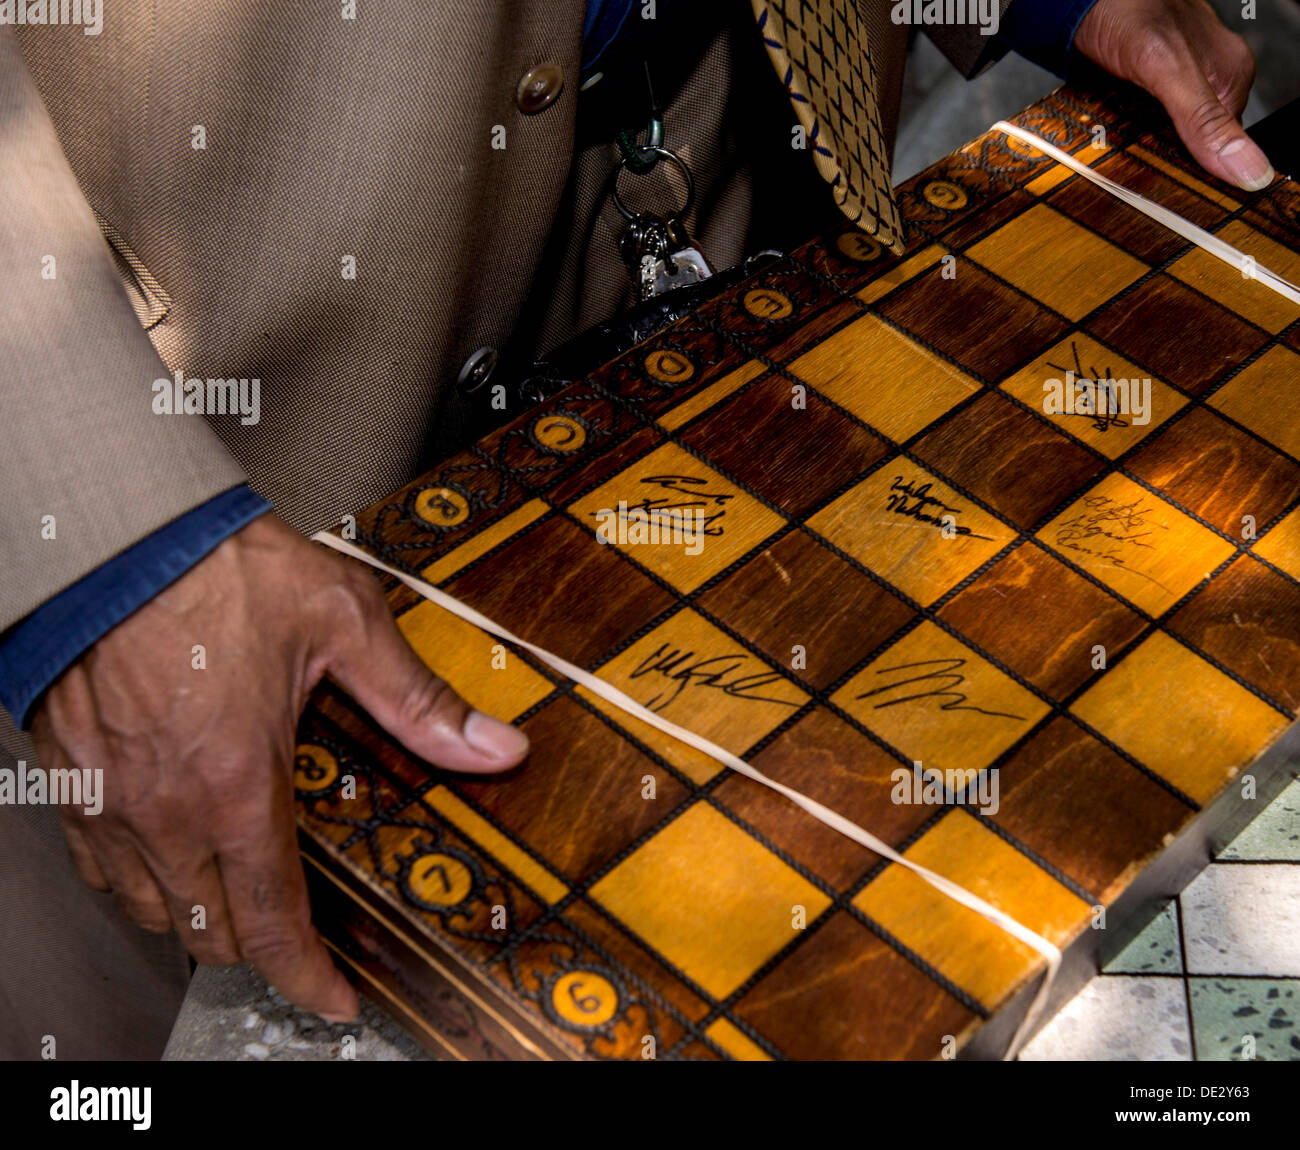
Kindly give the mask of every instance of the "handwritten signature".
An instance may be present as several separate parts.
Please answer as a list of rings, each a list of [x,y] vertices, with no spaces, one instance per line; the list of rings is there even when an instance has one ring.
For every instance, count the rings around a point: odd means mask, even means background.
[[[1118,414],[1113,390],[1106,385],[1112,378],[1112,371],[1109,366],[1100,372],[1092,366],[1090,375],[1085,375],[1076,342],[1072,340],[1070,345],[1075,367],[1071,368],[1047,362],[1046,366],[1063,373],[1073,372],[1076,386],[1080,386],[1083,393],[1083,404],[1077,398],[1064,414],[1091,419],[1093,428],[1103,433],[1112,427],[1127,428],[1129,424]]]
[[[990,539],[991,537],[976,534],[968,526],[956,524],[955,517],[961,510],[948,505],[929,493],[934,485],[929,482],[918,485],[915,480],[905,480],[899,476],[894,479],[886,503],[886,510],[947,530],[953,534],[980,539]],[[936,510],[946,514],[934,515]]]
[[[689,685],[718,690],[731,697],[752,701],[775,703],[797,708],[801,703],[762,695],[758,691],[783,677],[779,673],[771,670],[747,671],[756,662],[744,654],[699,657],[695,652],[679,649],[665,642],[644,659],[630,675],[633,681],[649,675],[669,680],[671,687],[665,695],[662,691],[644,704],[651,711],[661,711],[679,697]]]
[[[646,496],[639,502],[627,502],[627,512],[637,511],[652,515],[657,511],[683,511],[689,509],[717,508],[710,514],[703,514],[698,517],[702,534],[715,537],[723,534],[722,520],[726,513],[726,504],[735,498],[735,493],[706,491],[700,489],[710,482],[705,478],[674,475],[642,477],[641,483],[658,487],[669,493],[659,497]]]
[[[915,684],[927,684],[928,688],[873,704],[875,710],[925,698],[944,699],[938,706],[944,711],[963,710],[972,711],[988,716],[1024,721],[1024,716],[990,710],[966,703],[968,698],[964,692],[954,689],[965,685],[966,677],[960,670],[967,662],[966,658],[956,657],[927,660],[878,669],[876,674],[883,675],[923,668],[931,669],[869,690],[857,696],[857,700],[863,700]]]
[[[1141,498],[1124,503],[1102,494],[1083,498],[1084,510],[1061,523],[1056,530],[1056,542],[1061,547],[1096,556],[1118,566],[1124,566],[1133,556],[1132,548],[1155,550],[1153,528],[1169,529],[1163,525],[1150,523],[1146,517],[1153,509],[1144,506]]]

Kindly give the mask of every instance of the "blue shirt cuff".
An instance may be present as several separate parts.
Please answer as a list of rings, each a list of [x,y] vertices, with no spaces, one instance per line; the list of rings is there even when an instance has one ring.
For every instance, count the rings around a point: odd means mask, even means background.
[[[0,701],[24,730],[37,700],[50,685],[97,640],[200,561],[230,535],[270,509],[271,505],[245,485],[225,492],[193,509],[113,558],[52,598],[0,636]]]
[[[1013,0],[1000,20],[999,37],[1012,49],[1022,56],[1064,78],[1070,66],[1073,40],[1079,25],[1097,0]]]

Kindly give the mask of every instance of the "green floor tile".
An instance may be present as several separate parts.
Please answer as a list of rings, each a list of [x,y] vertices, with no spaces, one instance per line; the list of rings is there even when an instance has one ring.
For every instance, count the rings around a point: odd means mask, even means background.
[[[1219,857],[1226,859],[1285,861],[1300,861],[1300,778],[1293,782],[1225,848]]]
[[[1189,982],[1196,1057],[1200,1060],[1214,1061],[1241,1060],[1243,1056],[1243,1038],[1249,1034],[1255,1039],[1255,1059],[1270,1061],[1300,1061],[1300,979],[1280,979],[1191,977]]]
[[[1176,974],[1182,971],[1181,954],[1177,932],[1176,903],[1171,900],[1159,914],[1132,942],[1103,968],[1106,974]]]

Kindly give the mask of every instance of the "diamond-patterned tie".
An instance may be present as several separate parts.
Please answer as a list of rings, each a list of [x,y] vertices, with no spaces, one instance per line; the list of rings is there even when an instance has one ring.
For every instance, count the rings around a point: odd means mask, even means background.
[[[836,204],[854,224],[897,252],[902,252],[902,225],[890,184],[888,156],[880,119],[876,74],[872,64],[866,29],[852,0],[751,0],[768,53],[788,92],[819,171],[831,185]]]

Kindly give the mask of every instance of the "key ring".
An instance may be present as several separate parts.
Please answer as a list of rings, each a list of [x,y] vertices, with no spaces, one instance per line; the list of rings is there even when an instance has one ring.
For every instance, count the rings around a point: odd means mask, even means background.
[[[661,145],[647,145],[641,148],[642,153],[652,152],[661,158],[674,164],[682,173],[686,186],[686,197],[685,202],[672,218],[682,218],[688,214],[693,203],[695,191],[693,178],[690,168],[678,154],[670,149]],[[618,176],[628,163],[628,158],[624,156],[614,170],[610,182],[610,193],[613,204],[626,221],[633,222],[641,213],[632,212],[623,202],[619,196],[617,186]]]

